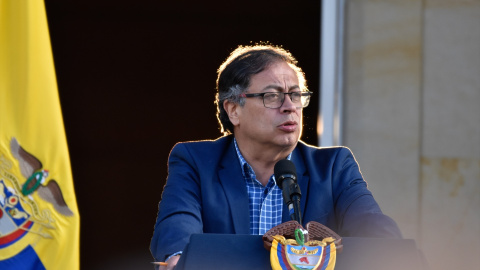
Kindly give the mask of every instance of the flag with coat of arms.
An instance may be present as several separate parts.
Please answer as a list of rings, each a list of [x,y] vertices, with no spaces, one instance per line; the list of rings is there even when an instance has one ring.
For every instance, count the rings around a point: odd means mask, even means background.
[[[78,212],[62,115],[57,87],[45,8],[43,0],[0,0],[0,270],[19,269],[79,269],[79,238],[80,218]]]

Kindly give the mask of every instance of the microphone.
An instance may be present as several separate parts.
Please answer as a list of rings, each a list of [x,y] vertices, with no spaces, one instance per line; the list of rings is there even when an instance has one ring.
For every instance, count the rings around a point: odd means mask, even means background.
[[[300,205],[301,191],[297,181],[296,169],[294,163],[289,160],[284,159],[277,162],[274,168],[274,173],[277,185],[282,191],[283,198],[288,207],[290,216],[292,220],[296,220],[300,225],[302,225]]]

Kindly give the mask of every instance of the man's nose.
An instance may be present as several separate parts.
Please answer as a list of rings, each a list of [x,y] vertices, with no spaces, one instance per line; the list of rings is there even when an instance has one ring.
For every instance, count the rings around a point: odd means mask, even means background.
[[[283,103],[281,109],[283,111],[295,111],[297,108],[292,100],[291,94],[290,96],[289,94],[285,94],[284,102]]]

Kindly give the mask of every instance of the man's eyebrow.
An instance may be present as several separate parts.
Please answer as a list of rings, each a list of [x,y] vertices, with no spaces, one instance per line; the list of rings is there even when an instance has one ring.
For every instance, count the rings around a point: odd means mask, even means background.
[[[283,92],[284,90],[285,89],[281,86],[277,85],[269,85],[265,87],[261,90],[266,92],[266,91],[271,89],[276,90],[280,92]],[[292,85],[294,86],[289,87],[288,91],[290,91],[295,89],[299,89],[301,88],[297,85]]]

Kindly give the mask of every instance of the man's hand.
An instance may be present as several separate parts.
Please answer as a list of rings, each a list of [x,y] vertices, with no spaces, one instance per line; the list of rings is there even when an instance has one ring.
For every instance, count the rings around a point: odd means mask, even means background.
[[[180,255],[176,255],[167,260],[167,261],[165,262],[169,264],[166,266],[161,266],[160,265],[159,270],[173,270],[178,262]]]

